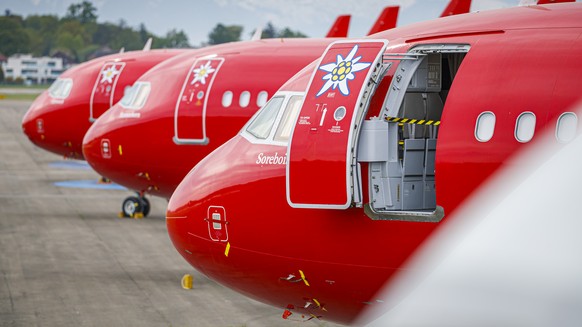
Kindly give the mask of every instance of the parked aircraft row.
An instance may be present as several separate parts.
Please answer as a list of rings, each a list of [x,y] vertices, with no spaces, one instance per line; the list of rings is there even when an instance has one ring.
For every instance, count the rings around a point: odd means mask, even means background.
[[[362,39],[345,39],[345,17],[340,17],[327,35],[340,38],[255,40],[191,50],[167,50],[119,54],[89,62],[66,73],[32,105],[22,124],[25,132],[37,146],[74,158],[85,158],[98,173],[139,193],[123,201],[124,216],[148,215],[149,206],[144,193],[170,198],[167,214],[167,229],[177,250],[193,267],[219,282],[260,301],[283,308],[285,319],[294,313],[306,319],[323,319],[347,324],[354,323],[361,313],[385,301],[375,293],[400,272],[419,246],[446,222],[472,194],[522,149],[535,144],[537,135],[552,128],[556,147],[578,136],[577,113],[570,108],[581,96],[578,80],[582,70],[582,6],[578,4],[553,4],[465,14],[394,29],[396,8],[386,8],[369,33],[378,32]],[[468,12],[471,1],[452,1],[443,14],[456,13],[454,6]]]
[[[324,39],[280,39],[246,41],[188,50],[167,50],[128,52],[95,59],[64,73],[60,79],[34,102],[23,121],[23,130],[36,145],[69,158],[85,159],[82,149],[83,139],[95,120],[111,107],[115,108],[102,121],[116,120],[114,124],[100,123],[87,136],[85,153],[92,158],[89,162],[95,170],[107,178],[136,191],[138,195],[126,198],[122,205],[122,216],[148,215],[150,202],[143,196],[148,193],[169,198],[178,184],[195,163],[231,137],[281,85],[303,67],[317,58],[334,38],[347,36],[349,16],[339,16]],[[392,6],[384,9],[369,31],[373,33],[396,27],[398,7]],[[469,11],[470,0],[455,1],[448,5],[441,15],[450,15]],[[163,157],[151,156],[156,151],[167,152]],[[133,125],[138,129],[139,139],[130,130]],[[146,127],[142,125],[145,120],[152,124]],[[217,121],[223,114],[229,118]],[[231,78],[244,75],[244,80]],[[117,132],[117,126],[125,126]]]

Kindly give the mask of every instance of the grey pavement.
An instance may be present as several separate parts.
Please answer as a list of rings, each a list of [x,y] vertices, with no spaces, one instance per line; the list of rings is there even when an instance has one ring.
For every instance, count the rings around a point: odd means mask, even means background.
[[[0,326],[261,326],[332,326],[321,322],[301,323],[283,320],[281,316],[283,310],[256,302],[215,283],[194,270],[175,250],[167,234],[164,219],[166,199],[150,198],[152,209],[150,217],[138,220],[117,218],[122,200],[132,193],[121,190],[76,189],[56,187],[53,182],[70,180],[97,179],[99,175],[88,169],[75,169],[50,164],[62,161],[62,158],[35,147],[22,132],[20,122],[30,102],[0,100]],[[194,275],[194,287],[190,290],[182,290],[180,280],[185,273]]]
[[[21,88],[13,87],[15,88],[7,87],[0,87],[0,94],[38,94],[42,93],[45,89],[37,88]]]

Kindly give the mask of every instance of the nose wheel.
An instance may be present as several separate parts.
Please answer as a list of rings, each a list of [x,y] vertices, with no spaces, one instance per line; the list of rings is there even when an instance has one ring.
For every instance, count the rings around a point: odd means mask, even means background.
[[[122,204],[122,210],[119,214],[120,218],[126,217],[137,218],[141,218],[145,217],[149,214],[150,210],[150,202],[143,196],[130,196],[125,199]]]

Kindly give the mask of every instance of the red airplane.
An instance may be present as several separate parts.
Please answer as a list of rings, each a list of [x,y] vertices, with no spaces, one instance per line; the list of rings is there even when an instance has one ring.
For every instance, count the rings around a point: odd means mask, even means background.
[[[117,104],[87,132],[84,142],[85,157],[97,172],[117,183],[138,191],[138,197],[130,196],[123,201],[121,215],[128,217],[146,216],[149,211],[149,202],[144,196],[146,192],[168,198],[192,166],[221,144],[236,134],[240,128],[269,98],[286,81],[302,68],[319,56],[332,39],[301,39],[267,40],[234,43],[192,51],[168,60],[149,71],[137,80],[128,96]],[[399,7],[388,7],[382,13],[371,30],[390,27],[392,23],[386,25],[386,16]],[[163,159],[149,155],[153,151],[167,151]],[[328,34],[332,34],[340,21],[346,23],[341,16]],[[244,76],[246,80],[233,79],[232,76]],[[139,142],[135,141],[135,135],[140,135]]]
[[[84,159],[82,152],[82,140],[87,130],[98,117],[121,99],[126,91],[139,77],[159,63],[169,58],[185,52],[197,51],[192,49],[156,50],[149,51],[152,41],[148,41],[143,51],[136,51],[115,54],[98,58],[76,66],[63,73],[48,90],[44,92],[34,101],[24,118],[22,123],[24,132],[34,144],[48,151],[74,159]],[[328,33],[326,37],[346,37],[350,19],[349,15],[339,16]]]
[[[92,122],[115,103],[121,99],[126,88],[130,86],[144,73],[157,64],[184,51],[175,49],[169,50],[134,51],[109,55],[104,57],[97,58],[69,69],[59,76],[50,88],[37,97],[23,118],[22,127],[24,132],[34,144],[44,149],[68,158],[83,159],[82,150],[82,138]]]
[[[385,299],[375,293],[401,269],[417,248],[483,184],[517,153],[535,143],[544,130],[554,134],[553,147],[571,141],[579,131],[577,115],[569,109],[580,98],[582,69],[582,4],[557,4],[494,10],[445,18],[386,31],[368,39],[339,41],[330,45],[321,58],[287,82],[241,130],[239,134],[208,155],[188,174],[171,197],[166,218],[169,235],[177,250],[191,265],[214,280],[257,300],[282,308],[284,319],[322,319],[350,325],[364,309],[380,305]]]
[[[84,156],[95,171],[117,183],[139,192],[139,197],[127,197],[122,204],[122,215],[132,217],[146,216],[149,211],[149,203],[143,194],[147,193],[169,198],[175,188],[195,163],[237,133],[240,128],[268,99],[287,80],[307,64],[318,57],[332,39],[269,39],[256,41],[241,42],[189,52],[168,60],[149,71],[137,80],[128,96],[115,105],[93,124],[86,134],[83,143]],[[151,155],[164,152],[163,156]]]
[[[511,158],[510,162],[500,169],[457,210],[453,216],[447,217],[447,223],[422,244],[401,270],[402,274],[391,279],[388,286],[375,296],[386,300],[373,309],[381,314],[369,313],[373,316],[382,316],[366,326],[554,326],[578,326],[582,320],[582,263],[579,253],[582,243],[579,233],[581,226],[578,184],[582,179],[582,137],[580,127],[571,142],[556,147],[555,129],[550,128],[542,133],[536,133],[536,143]],[[582,101],[568,110],[579,116],[582,112]],[[358,320],[365,322],[368,315],[365,311]]]
[[[303,67],[318,57],[328,44],[334,41],[329,39],[265,41],[250,43],[233,43],[227,48],[208,48],[197,54],[185,54],[165,62],[141,77],[136,83],[135,99],[140,105],[132,104],[130,98],[117,104],[86,133],[83,150],[85,157],[93,168],[100,174],[121,185],[137,191],[138,195],[129,197],[123,201],[121,215],[132,217],[146,216],[149,211],[149,201],[144,197],[145,193],[169,198],[178,184],[192,167],[214,149],[236,134],[240,128],[281,85]],[[399,7],[387,7],[370,31],[392,27],[397,21],[389,19]],[[207,74],[207,69],[212,69],[212,75],[208,74],[208,83],[196,83],[192,74],[202,71]],[[244,81],[232,78],[232,76],[244,76]],[[208,55],[215,55],[216,58],[200,59]],[[151,153],[165,153],[160,157]],[[148,96],[150,88],[153,94]],[[201,109],[196,111],[189,107]]]

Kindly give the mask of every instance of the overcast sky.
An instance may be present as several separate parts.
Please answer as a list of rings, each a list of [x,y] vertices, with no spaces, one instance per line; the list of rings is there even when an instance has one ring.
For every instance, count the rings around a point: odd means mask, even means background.
[[[183,30],[189,37],[190,44],[197,45],[207,40],[208,33],[217,23],[243,25],[243,38],[247,39],[255,28],[263,26],[270,21],[278,28],[287,27],[304,33],[311,37],[324,37],[337,15],[352,14],[349,36],[354,37],[364,36],[383,8],[390,5],[401,5],[398,22],[399,26],[438,17],[449,0],[90,0],[97,9],[98,21],[116,23],[123,18],[128,25],[136,28],[143,22],[149,31],[162,37],[171,29]],[[62,17],[70,4],[79,2],[83,0],[0,0],[0,10],[10,9],[11,13],[26,16],[33,14],[52,14]],[[486,10],[518,5],[520,0],[473,0],[471,11]]]

